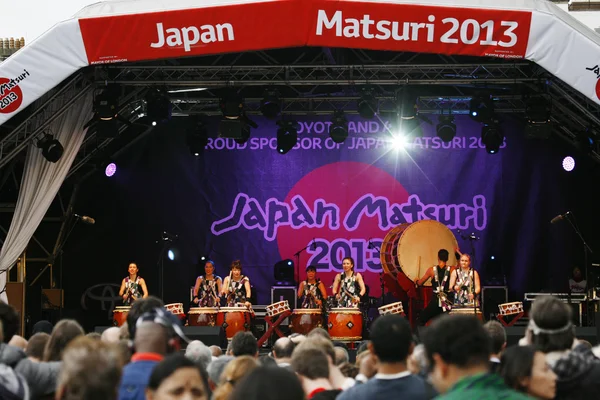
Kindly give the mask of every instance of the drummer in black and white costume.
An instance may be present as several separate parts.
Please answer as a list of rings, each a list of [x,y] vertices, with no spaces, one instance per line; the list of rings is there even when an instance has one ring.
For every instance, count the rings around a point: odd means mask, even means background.
[[[226,306],[231,307],[244,306],[250,309],[251,305],[250,301],[251,293],[251,287],[249,277],[242,275],[242,266],[240,260],[236,260],[232,262],[230,276],[225,278],[223,284],[222,295],[226,296]]]
[[[361,273],[354,273],[354,261],[351,257],[347,257],[342,260],[343,273],[336,275],[333,285],[333,293],[338,303],[338,307],[343,308],[357,308],[362,296],[366,293],[366,289]]]
[[[431,278],[434,295],[432,299],[420,315],[419,320],[420,324],[425,325],[431,319],[447,311],[450,311],[452,302],[449,281],[454,268],[447,264],[449,257],[449,252],[445,249],[438,250],[438,265],[429,268],[425,274],[415,282],[417,286],[421,286],[426,283]]]
[[[314,309],[321,308],[323,304],[323,300],[327,298],[325,286],[321,280],[316,277],[316,266],[308,266],[306,269],[307,279],[301,282],[298,289],[298,296],[301,300],[301,308],[308,309]]]
[[[215,270],[215,266],[213,261],[207,260],[205,264],[205,275],[197,277],[194,289],[194,296],[193,300],[194,306],[203,307],[218,307],[220,304],[220,300],[219,295],[222,290],[222,278],[214,274]]]

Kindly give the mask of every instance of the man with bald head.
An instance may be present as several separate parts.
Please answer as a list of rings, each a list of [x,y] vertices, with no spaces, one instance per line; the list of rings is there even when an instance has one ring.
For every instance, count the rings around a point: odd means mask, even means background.
[[[115,344],[119,342],[120,340],[120,328],[118,327],[110,327],[102,332],[101,339],[101,341],[106,343]]]
[[[272,350],[273,356],[278,366],[287,368],[291,368],[291,359],[292,355],[295,345],[292,340],[286,337],[283,337],[276,340]]]

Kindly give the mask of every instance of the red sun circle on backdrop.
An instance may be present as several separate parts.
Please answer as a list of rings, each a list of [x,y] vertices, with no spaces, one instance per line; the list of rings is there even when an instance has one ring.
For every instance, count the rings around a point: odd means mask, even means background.
[[[366,194],[388,198],[389,203],[405,203],[408,199],[409,195],[405,188],[389,173],[373,165],[359,162],[335,162],[315,169],[300,179],[289,192],[285,200],[286,204],[292,204],[292,197],[300,195],[312,210],[317,199],[322,199],[329,204],[335,204],[339,209],[339,229],[330,229],[328,221],[324,227],[303,227],[298,230],[286,225],[278,228],[277,240],[280,256],[284,259],[296,260],[295,253],[312,242],[313,238],[331,243],[337,239],[354,240],[362,240],[366,243],[369,238],[383,239],[389,229],[384,231],[379,226],[379,217],[363,215],[356,230],[348,231],[342,222],[355,202]],[[362,274],[370,288],[370,296],[377,296],[381,295],[379,273],[365,270]],[[314,251],[309,249],[301,254],[299,263],[300,279],[305,279],[305,268]],[[331,293],[330,287],[337,272],[331,270],[327,272],[319,270],[318,275]],[[375,257],[376,253],[362,245],[357,245],[355,251],[365,252],[364,260]],[[338,253],[338,262],[346,255]],[[365,266],[355,265],[360,271]],[[360,257],[355,257],[356,263]]]
[[[22,103],[23,97],[21,88],[16,84],[13,88],[5,88],[3,92],[0,92],[0,113],[4,113],[6,114],[14,112],[19,109]],[[0,77],[0,87],[5,84],[9,84],[10,80],[6,78]]]
[[[598,99],[600,99],[600,79],[597,79],[597,80],[595,88],[595,92]]]

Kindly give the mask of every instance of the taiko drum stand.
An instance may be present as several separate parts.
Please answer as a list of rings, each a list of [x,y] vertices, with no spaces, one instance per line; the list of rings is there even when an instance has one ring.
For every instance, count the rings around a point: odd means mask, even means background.
[[[287,318],[292,315],[292,310],[287,310],[282,313],[276,316],[265,316],[264,318],[266,322],[269,327],[263,336],[259,339],[257,343],[259,348],[268,340],[273,333],[277,334],[279,338],[287,336],[278,328],[282,322]],[[274,318],[278,318],[274,321],[273,320]]]

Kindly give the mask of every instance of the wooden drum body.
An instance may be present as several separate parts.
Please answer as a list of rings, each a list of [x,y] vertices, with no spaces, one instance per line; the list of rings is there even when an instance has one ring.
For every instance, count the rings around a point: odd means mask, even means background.
[[[128,313],[131,307],[129,306],[116,306],[114,310],[113,311],[113,325],[119,327],[123,325],[126,321]]]
[[[207,307],[198,307],[194,308],[190,308],[188,318],[188,326],[215,326],[217,322],[217,316],[219,311],[217,308]]]
[[[290,318],[290,323],[289,327],[293,334],[294,333],[306,335],[315,328],[321,328],[323,324],[323,317],[321,309],[296,309],[293,313]]]
[[[244,307],[221,307],[217,315],[217,326],[221,326],[225,331],[227,339],[231,340],[236,333],[244,331],[250,331],[251,327],[251,322],[250,313],[248,309]]]
[[[472,306],[469,307],[467,306],[464,307],[453,307],[451,311],[448,313],[451,315],[473,315],[477,317],[480,321],[483,321],[483,315],[480,309],[478,308],[476,309]]]
[[[357,341],[362,339],[362,331],[363,325],[362,314],[360,310],[356,308],[333,308],[329,311],[328,318],[328,331],[333,341]]]

